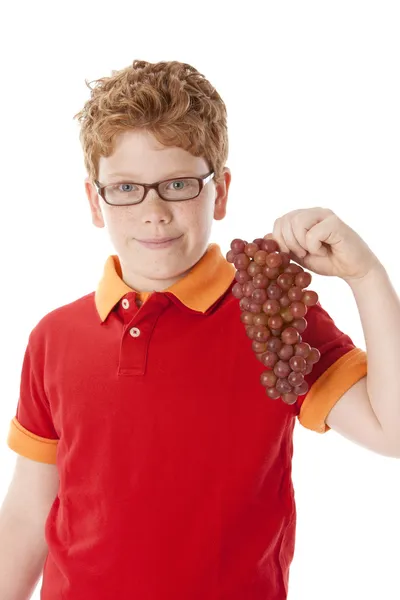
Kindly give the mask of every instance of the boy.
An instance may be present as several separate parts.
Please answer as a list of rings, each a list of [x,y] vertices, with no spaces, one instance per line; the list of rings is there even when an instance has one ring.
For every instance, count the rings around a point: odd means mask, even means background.
[[[272,233],[282,249],[313,272],[343,277],[353,289],[366,335],[369,374],[365,355],[336,325],[319,304],[308,311],[304,340],[320,350],[321,358],[307,378],[311,391],[291,406],[267,398],[259,380],[264,367],[256,360],[240,317],[239,302],[231,295],[235,268],[227,262],[216,244],[209,244],[212,222],[225,217],[231,174],[225,165],[228,149],[225,104],[207,80],[191,66],[177,62],[148,63],[136,60],[133,65],[98,81],[79,116],[87,177],[85,184],[94,226],[107,228],[117,254],[108,257],[97,290],[46,315],[30,333],[22,370],[20,396],[8,439],[9,446],[21,456],[18,468],[3,508],[0,589],[3,600],[27,599],[43,568],[42,600],[190,600],[282,600],[287,597],[289,572],[294,550],[296,511],[291,475],[292,437],[296,416],[305,427],[321,433],[331,428],[381,454],[399,457],[400,403],[392,391],[399,389],[400,313],[398,300],[383,267],[363,241],[331,212],[323,209],[296,211],[277,220]],[[377,320],[375,305],[383,307]]]

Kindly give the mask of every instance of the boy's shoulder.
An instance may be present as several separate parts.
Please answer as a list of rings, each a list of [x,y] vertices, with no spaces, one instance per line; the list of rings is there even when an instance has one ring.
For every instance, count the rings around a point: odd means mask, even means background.
[[[66,328],[70,328],[80,322],[94,316],[95,310],[94,291],[51,310],[43,315],[32,329],[30,336],[35,337],[40,337],[52,331],[60,332]]]

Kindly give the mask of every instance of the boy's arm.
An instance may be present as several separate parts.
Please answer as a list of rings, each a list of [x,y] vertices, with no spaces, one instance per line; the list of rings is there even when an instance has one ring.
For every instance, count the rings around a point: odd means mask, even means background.
[[[385,456],[397,458],[400,458],[399,442],[391,442],[389,438],[385,433],[372,407],[369,397],[367,387],[367,377],[363,377],[346,392],[334,406],[326,418],[326,423],[329,427],[348,439],[372,451]]]
[[[357,302],[366,342],[368,361],[368,374],[345,393],[332,409],[326,421],[329,427],[348,438],[381,454],[400,458],[400,301],[385,270],[381,267],[371,271],[369,275],[357,281],[349,283]]]
[[[53,502],[57,495],[59,480],[56,466],[33,461],[18,455],[14,475],[0,510],[0,600],[28,600],[31,596],[41,575],[48,550],[45,538],[45,523]]]
[[[365,337],[368,362],[368,370],[359,350],[349,356],[347,370],[359,375],[350,381],[345,368],[333,365],[314,385],[301,408],[300,420],[323,432],[331,427],[350,439],[379,453],[400,458],[400,301],[383,266],[368,246],[357,233],[337,217],[331,209],[317,208],[291,211],[275,221],[273,235],[282,250],[289,253],[293,259],[304,267],[321,275],[338,276],[349,284],[354,294],[359,310]],[[323,402],[328,409],[323,416],[321,410],[321,396],[327,398]]]

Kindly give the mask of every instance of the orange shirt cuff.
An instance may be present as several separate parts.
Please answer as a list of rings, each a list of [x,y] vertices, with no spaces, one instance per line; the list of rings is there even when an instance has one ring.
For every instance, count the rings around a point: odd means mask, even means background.
[[[367,374],[367,357],[366,352],[358,348],[355,348],[348,352],[334,363],[318,378],[309,391],[301,407],[298,419],[303,426],[318,433],[326,433],[330,428],[325,422],[328,415],[336,403],[343,395],[347,391],[358,381]]]
[[[51,464],[56,464],[56,458],[58,439],[50,439],[41,437],[25,429],[14,416],[11,422],[7,442],[8,447],[18,454],[35,461]]]

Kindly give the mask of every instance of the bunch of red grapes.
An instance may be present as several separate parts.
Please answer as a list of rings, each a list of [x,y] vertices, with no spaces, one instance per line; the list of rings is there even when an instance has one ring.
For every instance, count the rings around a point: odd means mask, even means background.
[[[298,397],[307,393],[308,385],[304,376],[312,372],[313,365],[321,359],[319,350],[302,341],[301,335],[307,327],[306,315],[309,308],[318,302],[318,296],[316,292],[304,289],[310,285],[312,278],[301,266],[291,261],[289,254],[281,252],[276,241],[266,236],[249,243],[240,239],[234,239],[231,243],[231,248],[225,258],[236,267],[235,279],[237,283],[232,288],[233,295],[240,300],[241,320],[245,324],[247,335],[252,341],[252,349],[266,369],[261,375],[261,383],[266,389],[267,396],[272,399],[280,398],[288,405],[294,404]]]

